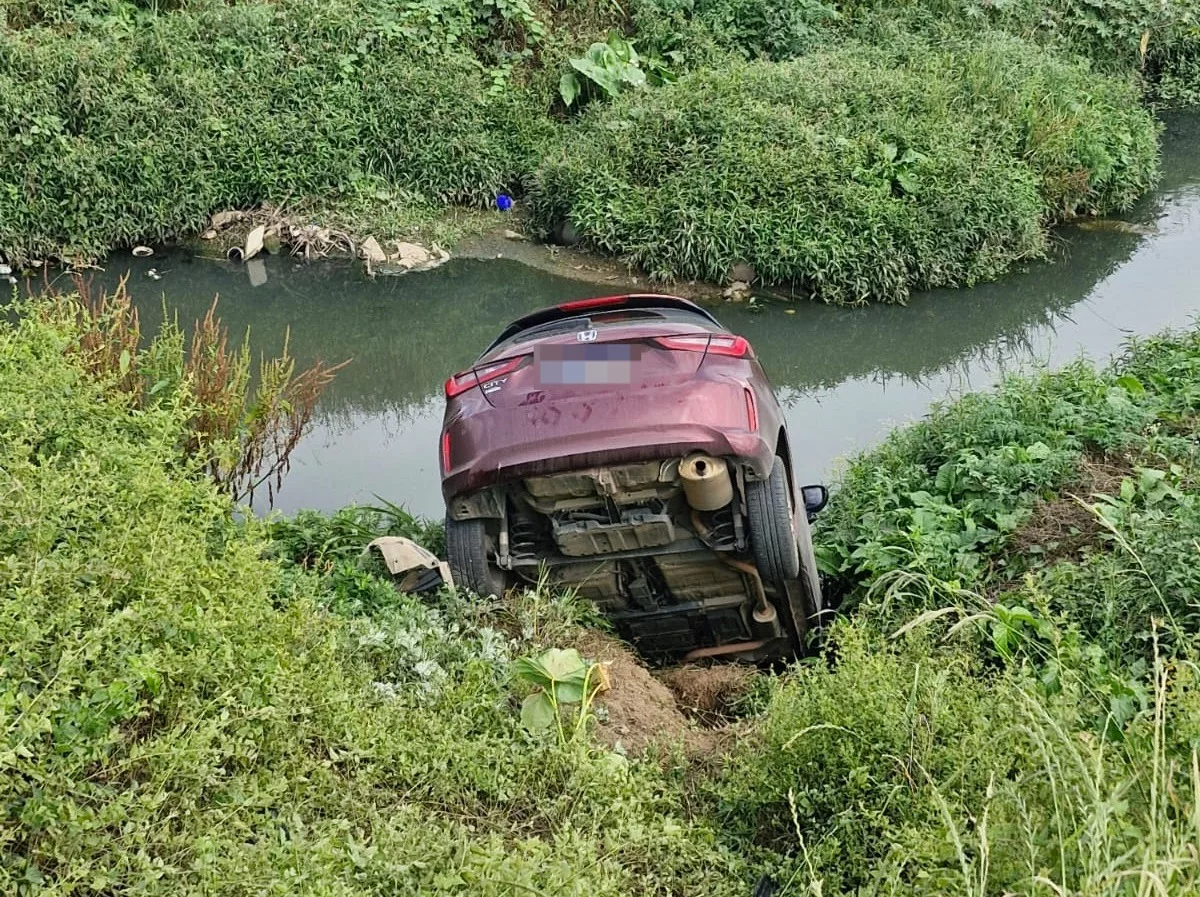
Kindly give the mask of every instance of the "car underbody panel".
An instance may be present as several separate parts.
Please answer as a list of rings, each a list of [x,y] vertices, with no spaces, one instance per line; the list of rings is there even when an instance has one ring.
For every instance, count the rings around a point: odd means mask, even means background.
[[[750,656],[786,652],[790,643],[771,599],[778,599],[780,584],[761,582],[749,556],[743,505],[737,497],[746,473],[736,459],[708,459],[728,471],[734,499],[715,511],[700,511],[691,506],[680,478],[680,457],[584,469],[530,477],[488,489],[451,505],[451,513],[466,517],[495,517],[497,565],[529,584],[543,580],[558,588],[569,588],[595,605],[645,656],[667,660],[741,645]]]

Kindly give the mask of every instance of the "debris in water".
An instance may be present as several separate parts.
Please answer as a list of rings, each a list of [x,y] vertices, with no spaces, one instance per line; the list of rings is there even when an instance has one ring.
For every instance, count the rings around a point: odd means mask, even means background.
[[[137,245],[132,250],[132,255],[135,257],[142,258],[152,256],[154,252],[153,248],[143,245]]]
[[[151,279],[157,281],[162,279],[162,275],[158,272],[156,268],[151,268],[146,271],[146,276]]]
[[[368,266],[380,264],[387,261],[388,257],[376,239],[372,236],[365,239],[360,245],[360,254],[362,258],[368,262]]]
[[[236,261],[248,261],[257,255],[262,251],[264,243],[265,226],[259,225],[248,233],[244,247],[232,247],[227,254],[229,259]]]
[[[250,284],[253,287],[261,286],[267,282],[268,278],[265,262],[262,258],[256,258],[246,262],[246,268]]]
[[[749,298],[750,292],[750,284],[744,281],[735,281],[728,286],[724,291],[722,295],[727,301],[736,302],[741,302]]]

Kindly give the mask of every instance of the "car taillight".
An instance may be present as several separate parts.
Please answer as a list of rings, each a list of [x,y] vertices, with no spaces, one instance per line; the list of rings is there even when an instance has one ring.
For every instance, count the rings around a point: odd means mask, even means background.
[[[523,365],[529,356],[520,356],[516,358],[503,360],[452,375],[445,383],[444,390],[447,399],[457,396],[469,390],[477,384],[482,385],[514,371]]]
[[[716,334],[711,336],[703,335],[673,336],[656,338],[655,342],[665,348],[682,351],[708,352],[708,354],[732,357],[741,357],[752,356],[750,344],[744,337],[724,334]]]
[[[713,335],[708,347],[708,353],[713,354],[732,357],[745,357],[752,354],[750,344],[744,337],[731,335]]]
[[[668,349],[683,351],[706,352],[710,339],[709,335],[695,335],[693,336],[678,336],[660,337],[653,339],[657,344]]]
[[[445,431],[442,436],[441,445],[441,456],[443,471],[449,474],[450,468],[450,456],[451,444],[449,431]]]
[[[752,433],[758,430],[758,418],[756,402],[753,392],[749,389],[745,389],[744,392],[748,422],[748,428]]]

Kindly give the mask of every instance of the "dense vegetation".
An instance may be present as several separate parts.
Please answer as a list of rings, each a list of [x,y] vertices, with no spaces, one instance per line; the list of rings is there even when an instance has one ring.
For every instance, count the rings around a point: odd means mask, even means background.
[[[492,606],[449,594],[424,602],[400,595],[359,554],[372,535],[394,531],[437,543],[439,534],[393,508],[244,522],[187,447],[197,405],[188,380],[138,399],[114,370],[84,365],[81,322],[60,303],[40,306],[0,331],[0,598],[0,720],[0,892],[22,894],[748,894],[758,876],[770,873],[788,894],[1185,894],[1200,888],[1200,734],[1197,422],[1200,418],[1200,333],[1162,336],[1132,346],[1110,371],[1078,365],[1061,373],[1014,380],[941,409],[854,463],[818,531],[824,564],[846,581],[845,612],[819,657],[765,683],[726,761],[625,757],[576,737],[531,734],[520,725],[520,654],[571,642],[586,611],[566,599],[535,592]],[[155,360],[142,355],[127,364],[145,371]]]
[[[966,0],[915,0],[901,5],[813,0],[639,0],[630,4],[333,0],[135,2],[131,0],[4,0],[0,42],[0,115],[8,135],[0,149],[0,250],[9,261],[97,255],[109,247],[194,233],[215,210],[264,202],[376,209],[378,223],[428,219],[452,203],[486,209],[501,191],[528,198],[535,225],[547,233],[569,220],[589,247],[630,256],[659,275],[724,278],[735,261],[752,261],[763,278],[791,283],[829,301],[898,300],[916,286],[969,283],[1043,250],[1047,225],[1071,215],[1124,209],[1155,178],[1155,126],[1139,105],[1144,87],[1164,103],[1200,99],[1200,21],[1191,0],[1023,0],[1005,5]]]
[[[1000,35],[984,41],[898,39],[885,49],[857,43],[783,63],[761,62],[697,71],[664,88],[631,95],[586,117],[569,135],[561,160],[542,164],[534,190],[535,211],[545,222],[568,218],[601,249],[630,257],[657,275],[723,280],[733,260],[744,259],[766,282],[794,281],[828,301],[903,300],[912,288],[958,285],[997,276],[1015,261],[1042,253],[1047,220],[1126,208],[1151,184],[1157,171],[1154,127],[1131,82],[1098,78],[1087,66],[1068,64],[1018,39]]]
[[[533,638],[556,639],[571,606],[535,596],[490,619],[458,601],[437,609],[406,598],[353,563],[366,528],[382,525],[361,515],[339,532],[356,547],[342,552],[337,527],[307,536],[303,517],[279,541],[274,560],[262,525],[234,523],[229,499],[181,455],[191,403],[184,390],[138,408],[112,375],[92,379],[65,349],[78,337],[73,321],[31,318],[0,332],[0,586],[0,892],[7,894],[649,894],[668,882],[690,893],[733,894],[743,860],[721,849],[709,824],[687,819],[679,794],[654,770],[584,746],[530,740],[514,709],[510,660]]]

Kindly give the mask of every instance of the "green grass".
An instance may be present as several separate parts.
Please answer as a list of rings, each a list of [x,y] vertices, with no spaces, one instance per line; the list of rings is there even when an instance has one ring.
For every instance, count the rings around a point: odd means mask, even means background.
[[[387,186],[380,217],[386,223],[389,205],[488,207],[498,191],[513,190],[552,124],[519,85],[497,92],[473,55],[454,48],[431,54],[405,38],[401,26],[351,0],[332,5],[299,0],[285,4],[195,2],[182,12],[160,15],[139,12],[91,19],[77,26],[36,26],[0,32],[0,112],[20,136],[0,148],[0,245],[13,260],[59,255],[92,255],[140,240],[164,240],[197,230],[218,209],[325,196],[378,193],[380,181]]]
[[[1142,96],[1149,84],[1157,101],[1183,103],[1200,98],[1200,23],[1184,0],[1100,0],[1086,5],[1050,0],[997,4],[944,0],[882,5],[811,0],[643,0],[633,4],[334,0],[135,2],[131,0],[5,0],[0,35],[0,115],[13,133],[0,147],[0,251],[8,262],[95,258],[111,248],[194,236],[214,211],[269,202],[358,233],[448,241],[497,223],[486,211],[502,191],[526,201],[544,229],[571,218],[594,249],[631,258],[657,276],[725,279],[731,263],[750,260],[764,280],[797,285],[828,302],[901,301],[914,289],[991,279],[1045,249],[1046,227],[1067,216],[1122,211],[1155,181],[1156,140]],[[624,95],[610,107],[567,113],[557,96],[559,79],[588,45],[612,29],[624,31],[669,83]]]
[[[186,387],[135,406],[111,379],[88,375],[65,349],[77,335],[75,322],[48,307],[0,330],[0,631],[6,633],[0,659],[0,892],[25,895],[198,894],[744,895],[767,873],[790,894],[1020,894],[1098,897],[1193,893],[1200,885],[1200,666],[1195,546],[1200,534],[1195,438],[1200,411],[1200,331],[1137,343],[1110,371],[1084,367],[1018,380],[946,407],[854,463],[817,531],[824,557],[850,579],[854,600],[827,637],[823,655],[760,682],[727,758],[628,758],[586,742],[540,737],[520,727],[519,656],[576,642],[587,608],[539,590],[488,605],[466,595],[402,596],[358,555],[373,535],[402,532],[436,547],[441,534],[393,507],[238,522],[230,502],[181,451],[191,404]],[[1063,502],[1085,453],[1124,458],[1129,475],[1106,496],[1082,496],[1102,523],[1078,551],[1046,564],[1016,533],[1035,502]]]

